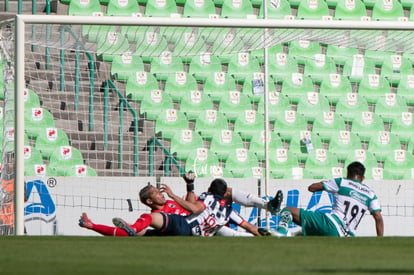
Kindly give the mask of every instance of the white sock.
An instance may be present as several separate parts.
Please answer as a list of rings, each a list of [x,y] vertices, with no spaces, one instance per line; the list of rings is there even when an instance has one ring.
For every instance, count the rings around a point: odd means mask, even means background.
[[[237,231],[230,228],[226,226],[224,226],[220,228],[219,231],[217,231],[216,235],[220,236],[231,237],[253,237],[254,235],[248,232]]]
[[[232,198],[235,203],[248,207],[255,207],[259,208],[266,209],[267,204],[266,200],[263,199],[259,197],[246,192],[242,191],[232,188]]]

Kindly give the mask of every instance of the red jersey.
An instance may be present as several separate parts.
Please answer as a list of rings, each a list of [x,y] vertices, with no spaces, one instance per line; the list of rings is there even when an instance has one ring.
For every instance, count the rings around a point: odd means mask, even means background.
[[[186,210],[177,203],[176,202],[171,200],[167,200],[165,204],[162,209],[156,210],[154,210],[150,211],[154,213],[157,212],[161,212],[169,214],[175,214],[179,215],[186,216],[190,214],[190,212]]]

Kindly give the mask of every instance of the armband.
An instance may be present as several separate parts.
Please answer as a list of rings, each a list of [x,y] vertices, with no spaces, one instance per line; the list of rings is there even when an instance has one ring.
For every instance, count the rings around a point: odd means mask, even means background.
[[[188,192],[193,192],[194,190],[194,184],[193,183],[189,183],[186,185],[187,191]]]

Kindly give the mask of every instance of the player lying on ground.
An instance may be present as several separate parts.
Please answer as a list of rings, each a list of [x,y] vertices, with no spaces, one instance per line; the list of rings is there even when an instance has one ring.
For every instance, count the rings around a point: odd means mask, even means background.
[[[191,214],[174,201],[170,200],[166,200],[161,191],[153,186],[149,185],[141,189],[140,194],[140,198],[141,202],[151,208],[151,212],[162,212],[171,214],[186,215]],[[268,202],[262,199],[245,192],[230,188],[227,188],[225,196],[228,200],[232,200],[246,206],[250,206],[257,207],[269,210],[270,208],[272,213],[276,214],[280,211],[280,207],[283,200],[283,193],[279,190],[275,196],[275,198]],[[88,217],[86,213],[83,213],[79,221],[79,226],[89,229],[106,236],[128,236],[127,232],[121,229],[115,227],[93,223]],[[196,197],[193,191],[194,187],[194,174],[188,172],[184,177],[184,179],[187,184],[187,191],[186,200],[195,201]],[[218,235],[227,236],[253,236],[251,233],[238,231],[232,229],[228,227],[223,227],[219,230]],[[261,229],[263,234],[267,234],[265,230]]]
[[[326,191],[334,195],[334,202],[331,213],[326,213],[314,212],[292,207],[286,207],[281,212],[281,217],[276,232],[279,236],[286,236],[291,234],[288,230],[289,225],[292,221],[296,224],[302,227],[301,234],[305,236],[317,235],[318,236],[355,236],[355,232],[361,220],[368,210],[374,218],[376,231],[377,236],[383,236],[384,232],[384,225],[379,201],[374,191],[366,185],[362,183],[365,173],[365,169],[364,165],[358,162],[354,162],[348,165],[346,178],[336,178],[311,184],[308,188],[309,192]]]

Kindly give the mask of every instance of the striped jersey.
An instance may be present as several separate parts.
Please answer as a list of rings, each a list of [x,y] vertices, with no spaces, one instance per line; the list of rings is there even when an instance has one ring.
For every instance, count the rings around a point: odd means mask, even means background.
[[[335,178],[323,182],[323,186],[326,191],[334,195],[334,202],[332,207],[332,211],[328,216],[334,223],[337,227],[339,234],[345,236],[355,236],[355,232],[362,218],[368,211],[372,213],[377,211],[381,211],[379,200],[373,190],[366,185],[358,181],[345,178]]]

